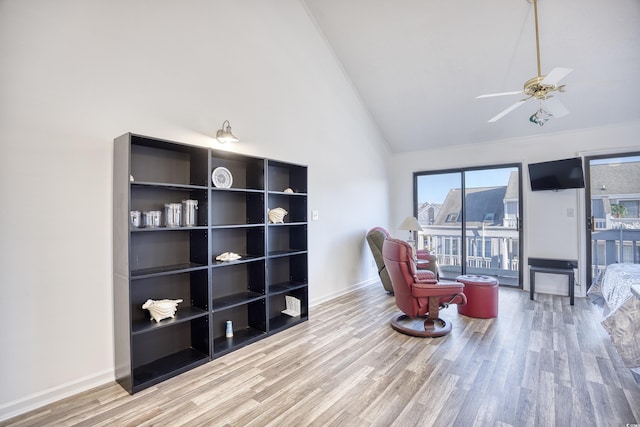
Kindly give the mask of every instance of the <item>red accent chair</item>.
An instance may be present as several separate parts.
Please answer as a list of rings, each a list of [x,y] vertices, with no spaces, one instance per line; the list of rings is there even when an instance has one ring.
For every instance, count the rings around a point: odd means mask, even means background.
[[[394,316],[391,321],[392,328],[398,331],[409,335],[423,337],[438,337],[448,334],[451,330],[451,323],[439,318],[439,308],[446,308],[450,304],[466,304],[466,298],[463,292],[465,284],[459,283],[452,283],[442,284],[438,282],[434,273],[426,270],[417,271],[414,262],[411,246],[403,240],[388,238],[384,241],[382,253],[386,269],[390,277],[394,292],[396,304],[402,312]]]
[[[384,262],[382,255],[382,249],[384,241],[391,236],[388,231],[382,227],[374,227],[366,234],[366,239],[377,267],[379,276],[382,284],[385,290],[389,295],[393,295],[393,290]],[[417,258],[421,260],[417,267],[420,270],[431,270],[439,279],[439,273],[436,260],[436,256],[430,254],[428,250],[417,250]]]
[[[419,262],[417,265],[417,270],[429,270],[433,272],[438,280],[440,276],[437,264],[437,256],[430,254],[429,250],[425,249],[417,249],[416,252],[416,257]]]

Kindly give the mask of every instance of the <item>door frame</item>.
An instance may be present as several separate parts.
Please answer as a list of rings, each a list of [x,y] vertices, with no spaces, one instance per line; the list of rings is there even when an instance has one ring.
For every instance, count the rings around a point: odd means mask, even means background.
[[[466,192],[465,172],[469,172],[493,169],[516,168],[518,171],[518,217],[516,229],[518,232],[518,252],[520,257],[520,261],[518,271],[518,286],[508,286],[515,289],[523,289],[523,268],[525,267],[523,255],[524,242],[523,221],[523,163],[506,163],[499,164],[475,166],[421,171],[413,172],[413,213],[414,217],[418,218],[418,177],[426,175],[432,175],[452,173],[460,173],[461,178],[460,183],[463,196],[461,202],[461,207],[462,215],[461,226],[462,236],[465,236],[467,228],[465,214],[466,210],[464,193]],[[463,262],[461,264],[461,274],[466,274],[467,266],[467,251],[466,244],[462,244],[460,249]]]
[[[613,152],[604,154],[590,155],[584,155],[584,162],[585,184],[584,200],[585,212],[585,250],[586,274],[585,279],[587,284],[586,289],[592,284],[594,279],[593,274],[593,254],[592,231],[595,226],[592,219],[591,192],[591,160],[608,159],[627,157],[633,157],[640,156],[640,151],[626,151],[622,152]]]

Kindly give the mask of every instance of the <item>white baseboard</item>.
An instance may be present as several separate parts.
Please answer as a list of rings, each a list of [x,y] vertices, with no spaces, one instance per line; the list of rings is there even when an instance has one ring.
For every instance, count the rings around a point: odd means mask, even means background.
[[[364,287],[369,286],[375,283],[380,283],[380,280],[377,278],[371,278],[342,289],[334,293],[329,294],[313,300],[309,300],[309,307],[311,308],[328,301],[339,297],[356,290]]]
[[[112,369],[87,376],[35,393],[10,402],[0,404],[0,421],[4,421],[8,419],[22,414],[68,397],[88,390],[92,388],[106,384],[115,380],[114,371]]]
[[[0,422],[22,414],[68,397],[108,383],[115,381],[114,370],[107,370],[102,372],[91,375],[54,387],[38,392],[10,402],[0,404]],[[373,278],[355,284],[334,293],[322,296],[322,297],[309,302],[310,307],[316,306],[320,304],[347,294],[361,288],[375,284],[381,286],[378,278]]]

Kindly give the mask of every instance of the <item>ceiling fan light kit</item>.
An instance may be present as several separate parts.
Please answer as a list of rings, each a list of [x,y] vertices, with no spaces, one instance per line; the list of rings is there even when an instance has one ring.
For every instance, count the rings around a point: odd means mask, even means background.
[[[537,61],[537,67],[538,75],[526,81],[522,91],[516,91],[482,95],[475,98],[483,98],[519,94],[528,96],[518,101],[487,121],[491,123],[495,122],[511,112],[525,103],[530,99],[534,98],[541,102],[553,99],[553,103],[545,104],[546,110],[541,107],[537,112],[530,116],[529,121],[541,126],[552,117],[560,118],[569,113],[568,111],[550,92],[565,92],[565,85],[558,85],[559,81],[572,72],[572,69],[559,67],[554,69],[546,76],[541,74],[539,36],[538,25],[537,0],[526,0],[534,5],[535,26]]]
[[[541,108],[531,116],[530,115],[529,121],[540,126],[543,126],[552,116],[551,114]]]

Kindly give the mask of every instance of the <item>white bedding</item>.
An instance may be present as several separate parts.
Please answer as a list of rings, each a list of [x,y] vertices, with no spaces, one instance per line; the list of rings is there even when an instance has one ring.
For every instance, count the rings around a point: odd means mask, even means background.
[[[631,291],[631,286],[640,284],[640,264],[631,264],[623,263],[609,265],[600,273],[587,293],[592,299],[594,304],[602,306],[604,318],[602,325],[609,334],[614,345],[626,366],[630,368],[640,368],[640,299],[633,295]]]

